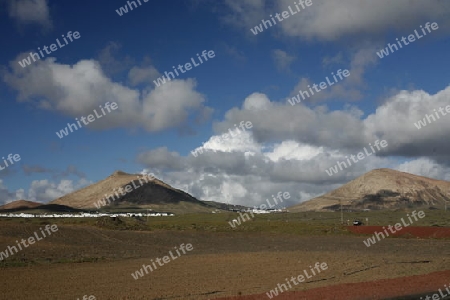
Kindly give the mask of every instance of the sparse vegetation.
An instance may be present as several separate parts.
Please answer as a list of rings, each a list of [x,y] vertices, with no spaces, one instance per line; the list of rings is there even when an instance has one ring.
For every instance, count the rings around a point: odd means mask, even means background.
[[[169,217],[147,217],[124,218],[116,217],[86,218],[44,219],[40,218],[32,219],[0,219],[0,222],[12,222],[27,223],[43,225],[50,223],[70,225],[89,225],[112,230],[136,230],[140,231],[163,230],[190,231],[199,231],[234,232],[238,231],[298,234],[306,234],[341,233],[346,232],[340,229],[340,212],[314,212],[258,214],[250,222],[246,222],[234,229],[227,224],[239,214],[230,212],[217,214],[188,214]],[[387,212],[378,210],[353,212],[349,210],[344,210],[344,223],[348,220],[352,221],[356,219],[361,220],[366,224],[367,217],[370,225],[387,225],[397,223],[405,214],[414,210],[400,210]],[[427,216],[414,224],[416,226],[437,226],[450,227],[450,211],[430,209],[425,211]]]

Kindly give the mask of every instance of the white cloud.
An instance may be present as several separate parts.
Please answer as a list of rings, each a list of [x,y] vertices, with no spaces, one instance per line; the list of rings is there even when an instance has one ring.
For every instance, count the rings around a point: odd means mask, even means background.
[[[223,196],[223,202],[227,203],[231,203],[237,198],[242,198],[246,196],[247,195],[247,191],[245,187],[240,183],[236,181],[229,180],[224,182],[223,182],[220,188],[220,191]]]
[[[64,179],[59,182],[53,182],[49,180],[45,179],[46,180],[36,180],[32,181],[31,185],[28,191],[28,195],[27,200],[40,202],[44,203],[48,202],[72,192],[80,188],[85,186],[89,183],[87,180],[83,179],[78,180],[75,184],[74,181]]]
[[[449,168],[435,162],[427,158],[421,158],[414,160],[403,163],[397,166],[396,170],[409,173],[432,178],[439,178],[443,180],[450,181],[450,175]]]
[[[265,94],[253,93],[243,100],[241,108],[233,108],[226,112],[223,120],[214,124],[215,134],[200,146],[205,151],[196,157],[189,153],[183,156],[166,148],[158,149],[138,154],[139,162],[154,173],[163,174],[163,180],[192,194],[199,199],[220,201],[251,206],[258,205],[280,191],[289,192],[293,197],[282,204],[288,206],[329,191],[373,169],[386,167],[440,179],[450,179],[450,165],[443,164],[439,167],[435,156],[448,162],[449,144],[446,134],[450,131],[441,119],[423,129],[428,131],[418,132],[413,123],[440,105],[444,105],[449,97],[450,87],[432,96],[424,91],[402,91],[388,99],[371,115],[364,117],[363,112],[356,107],[349,106],[343,110],[330,111],[325,105],[312,109],[300,104],[293,107],[285,103],[272,102]],[[377,154],[386,156],[371,155],[330,177],[325,171],[349,155],[355,155],[377,139],[386,139],[389,145]],[[240,134],[223,138],[229,129],[243,121],[252,121],[252,128]],[[417,156],[405,162],[398,163],[396,158],[390,157],[392,153],[401,156]]]
[[[0,179],[0,203],[8,203],[17,200],[28,200],[42,203],[46,203],[64,195],[65,195],[85,186],[93,182],[88,181],[85,179],[81,179],[76,182],[69,180],[64,179],[56,182],[46,179],[43,180],[36,180],[32,181],[28,190],[23,189],[19,189],[15,191],[10,191],[3,183]]]
[[[150,84],[150,83],[161,75],[158,71],[154,66],[150,66],[146,67],[134,67],[129,71],[128,76],[130,83],[133,86],[140,85],[138,84],[145,83]]]
[[[364,116],[363,111],[354,106],[347,106],[343,109],[330,111],[326,106],[320,106],[313,108],[309,108],[302,103],[291,106],[288,102],[280,103],[272,101],[264,94],[252,94],[245,99],[242,108],[232,108],[225,115],[224,120],[215,124],[215,128],[224,130],[243,120],[251,121],[253,125],[252,131],[253,137],[257,143],[271,143],[292,140],[302,144],[333,149],[346,149],[350,151],[357,151],[378,139],[385,139],[389,145],[383,155],[393,155],[418,157],[423,156],[449,158],[450,148],[450,142],[447,137],[450,130],[450,122],[445,122],[450,116],[442,116],[434,122],[419,130],[415,127],[414,123],[425,118],[425,114],[436,114],[433,109],[446,108],[450,95],[450,86],[433,95],[421,90],[411,91],[401,91],[389,98],[370,115]]]
[[[286,201],[285,206],[289,206],[308,199],[313,196],[318,195],[337,187],[337,183],[345,182],[374,168],[386,167],[390,163],[389,159],[372,156],[354,166],[347,171],[331,177],[324,171],[335,164],[337,160],[343,160],[350,152],[343,150],[336,150],[304,144],[293,141],[285,141],[272,145],[265,143],[259,144],[253,139],[251,130],[226,140],[218,140],[222,135],[212,136],[202,147],[204,152],[196,157],[189,155],[184,157],[175,152],[169,153],[167,149],[144,152],[138,155],[140,161],[150,170],[165,170],[163,181],[181,188],[200,199],[227,202],[252,206],[258,205],[273,194],[283,191],[287,191],[296,196]]]
[[[394,1],[384,0],[345,0],[339,1],[327,0],[325,1],[313,1],[312,6],[308,7],[297,14],[282,22],[279,25],[285,35],[293,37],[300,37],[304,39],[315,39],[328,41],[337,40],[346,36],[357,35],[365,35],[382,34],[390,30],[405,31],[409,32],[419,27],[421,22],[432,21],[438,22],[443,27],[448,24],[448,15],[450,11],[450,3],[446,1],[434,0],[425,1],[415,0],[398,0]],[[278,7],[280,11],[287,10],[288,6],[293,6],[292,0],[282,0],[278,2]]]
[[[339,1],[331,0],[313,0],[311,5],[282,21],[277,21],[272,32],[279,32],[286,36],[308,40],[335,41],[345,37],[356,36],[361,37],[382,35],[389,31],[395,30],[399,32],[410,32],[418,27],[422,22],[433,21],[439,23],[440,30],[449,30],[449,23],[448,16],[450,9],[450,2],[438,0],[423,1],[419,0],[398,0],[394,1],[386,0],[343,0]],[[226,8],[222,13],[221,19],[226,23],[240,29],[249,35],[250,29],[260,24],[262,19],[269,20],[271,14],[289,11],[289,6],[295,11],[295,6],[293,0],[286,0],[276,1],[272,7],[271,2],[262,0],[226,0]]]
[[[444,116],[439,113],[440,118],[433,121],[425,127],[418,130],[414,124],[425,118],[425,115],[436,115],[434,109],[444,108],[449,105],[450,91],[450,85],[443,90],[432,95],[422,90],[410,91],[401,91],[390,98],[376,109],[375,113],[368,116],[363,122],[364,133],[367,139],[372,139],[375,137],[383,138],[389,142],[388,150],[390,154],[409,156],[413,156],[448,157],[450,150],[450,142],[448,138],[448,132],[450,132],[450,115]]]
[[[244,101],[243,105],[244,109],[251,110],[267,110],[270,106],[270,101],[268,97],[264,94],[260,93],[254,93],[250,95],[244,100]]]
[[[88,125],[90,128],[107,129],[120,127],[131,128],[143,128],[150,132],[160,131],[170,128],[177,128],[181,130],[189,130],[188,117],[192,116],[200,120],[208,118],[212,109],[203,105],[205,97],[195,90],[197,83],[194,79],[178,80],[173,80],[155,89],[134,89],[113,81],[105,75],[99,63],[94,60],[82,60],[73,65],[68,65],[57,63],[55,58],[48,58],[44,61],[39,61],[25,68],[21,68],[16,61],[11,62],[12,72],[5,74],[3,79],[10,86],[18,91],[18,101],[25,101],[32,102],[41,108],[55,111],[74,118],[91,114],[98,106],[108,102],[118,102],[118,109],[112,112],[113,116],[105,116]],[[147,72],[143,78],[137,69],[133,69],[131,78],[134,83],[142,82]]]
[[[19,189],[17,190],[16,191],[16,195],[15,200],[22,200],[26,199],[26,197],[25,190],[23,189]]]
[[[308,160],[312,159],[322,153],[324,153],[324,147],[315,147],[307,145],[302,145],[294,141],[287,140],[275,145],[272,152],[267,152],[264,154],[272,160],[272,161],[276,162],[282,159],[287,160]]]
[[[205,150],[217,151],[222,152],[232,152],[232,151],[256,153],[260,151],[259,146],[255,142],[250,132],[248,131],[243,131],[240,129],[240,133],[234,128],[230,128],[231,132],[236,136],[231,136],[229,132],[218,135],[212,136],[208,141],[203,144],[202,148]]]
[[[42,26],[46,29],[50,28],[52,26],[52,22],[50,17],[50,13],[49,9],[48,0],[9,0],[9,16],[14,19],[16,19],[18,23],[26,25],[31,24],[38,24]]]
[[[194,158],[190,155],[183,157],[177,153],[173,154],[184,167],[171,169],[169,159],[166,166],[147,164],[148,170],[157,171],[164,169],[163,181],[180,188],[201,200],[208,200],[253,206],[258,206],[273,195],[281,191],[290,193],[292,198],[284,202],[281,206],[289,206],[312,198],[328,192],[353,179],[373,169],[386,167],[424,176],[440,179],[450,179],[450,168],[438,164],[428,159],[419,159],[400,164],[391,158],[380,157],[372,155],[354,164],[350,167],[330,177],[325,170],[335,165],[337,161],[344,161],[346,156],[352,154],[356,155],[357,151],[350,151],[346,149],[332,149],[325,147],[318,147],[291,141],[286,141],[270,146],[266,143],[259,144],[253,141],[251,146],[257,148],[252,155],[246,155],[246,150],[240,148],[239,144],[233,147],[234,143],[230,143],[227,148],[214,144],[214,136],[207,141],[215,146],[210,146],[210,150]]]
[[[150,151],[139,154],[137,160],[142,163],[153,166],[155,168],[161,169],[168,168],[173,169],[171,170],[178,169],[182,169],[183,167],[179,154],[175,152],[170,152],[166,147],[162,147]]]
[[[350,106],[342,110],[329,111],[325,105],[312,109],[300,104],[293,107],[289,105],[271,101],[266,95],[258,93],[251,94],[244,100],[241,108],[233,108],[226,112],[224,120],[213,125],[217,134],[209,138],[201,147],[207,151],[195,157],[189,154],[185,157],[172,152],[172,159],[167,159],[165,178],[168,182],[181,186],[198,198],[206,200],[227,201],[234,204],[257,205],[279,191],[288,191],[293,197],[285,204],[288,206],[325,193],[371,170],[379,168],[391,168],[433,178],[450,180],[450,168],[449,157],[450,143],[447,138],[450,128],[444,117],[418,131],[413,122],[423,118],[425,113],[432,114],[433,110],[447,105],[450,92],[450,86],[435,94],[429,94],[423,91],[400,91],[380,105],[373,114],[365,117],[362,111],[355,107]],[[377,139],[386,139],[389,145],[376,153],[381,156],[370,155],[331,177],[325,171],[350,155],[355,155]],[[226,140],[221,139],[222,134],[242,120],[250,120],[253,125],[252,129],[245,133]],[[184,167],[171,170],[169,160],[178,162]],[[407,161],[392,156],[412,157]],[[145,164],[149,169],[153,169],[152,164]]]
[[[9,191],[7,187],[4,184],[2,179],[0,179],[0,205],[3,204],[4,204],[17,200],[15,195],[14,192]]]

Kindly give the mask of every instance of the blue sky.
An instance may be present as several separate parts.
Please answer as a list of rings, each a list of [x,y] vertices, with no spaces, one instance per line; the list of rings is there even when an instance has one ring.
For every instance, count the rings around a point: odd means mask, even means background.
[[[0,157],[19,153],[20,161],[0,172],[0,203],[23,199],[46,202],[106,177],[118,169],[131,173],[152,172],[165,181],[202,199],[251,205],[257,205],[278,191],[290,191],[292,204],[317,196],[375,168],[387,167],[444,180],[450,180],[448,135],[450,128],[450,117],[440,119],[419,130],[413,124],[435,109],[450,104],[449,35],[450,2],[441,1],[374,1],[370,0],[316,1],[298,13],[256,35],[249,31],[272,14],[286,10],[294,1],[237,0],[149,1],[121,16],[116,12],[126,1],[96,1],[87,5],[75,1],[29,0],[0,1],[0,38],[3,46],[0,55],[0,99],[2,107]],[[348,155],[357,153],[377,139],[388,141],[389,147],[331,176],[325,171]],[[61,139],[55,134],[78,118],[89,115],[93,109],[109,101],[118,103],[118,109]],[[318,84],[338,69],[351,71],[349,77],[293,106],[286,101],[314,83]],[[204,50],[214,50],[215,57],[157,88],[153,81],[177,65],[186,63]],[[427,23],[438,23],[438,29],[381,59],[375,53],[396,39],[411,34]],[[44,45],[49,46],[70,31],[78,31],[81,37],[24,68],[17,63]],[[241,121],[252,121],[253,128],[232,138],[218,138]],[[190,152],[199,148],[205,151],[196,157]]]

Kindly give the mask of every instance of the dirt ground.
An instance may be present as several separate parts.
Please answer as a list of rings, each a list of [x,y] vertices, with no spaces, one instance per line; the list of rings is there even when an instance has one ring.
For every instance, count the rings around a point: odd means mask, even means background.
[[[425,275],[411,276],[392,279],[388,279],[359,283],[351,283],[336,285],[296,292],[287,292],[279,295],[276,300],[305,300],[310,299],[333,300],[374,300],[378,299],[401,300],[412,300],[425,299],[428,295],[430,300],[434,294],[446,296],[448,293],[444,287],[450,285],[450,271],[444,271],[442,272],[435,272]],[[245,300],[268,299],[266,294],[221,298],[215,300]],[[447,297],[443,298],[439,297],[438,299],[450,299]]]
[[[373,234],[376,232],[385,234],[384,229],[388,232],[389,236],[406,236],[424,238],[450,238],[450,229],[442,227],[417,227],[413,226],[405,227],[396,232],[394,228],[392,229],[393,233],[386,228],[386,226],[383,230],[383,226],[348,226],[347,229],[353,233],[362,234]]]
[[[260,295],[250,299],[266,299],[265,293],[292,276],[297,276],[316,262],[326,262],[329,268],[288,291],[299,291],[350,283],[356,283],[415,275],[423,275],[438,271],[450,270],[450,239],[388,238],[368,248],[362,243],[367,236],[338,235],[320,236],[300,236],[284,234],[232,232],[228,233],[183,231],[157,231],[145,232],[108,230],[88,226],[60,225],[58,232],[12,256],[0,263],[0,287],[3,299],[81,299],[83,295],[94,295],[98,299],[212,299],[242,295]],[[191,243],[195,249],[135,281],[131,275],[152,259],[160,258],[182,243]],[[0,230],[0,252],[10,245],[14,245],[17,238],[30,236],[38,229],[38,225],[10,223],[2,223]],[[304,299],[345,299],[313,297]],[[346,287],[349,296],[353,287]],[[283,294],[276,299],[287,299]]]

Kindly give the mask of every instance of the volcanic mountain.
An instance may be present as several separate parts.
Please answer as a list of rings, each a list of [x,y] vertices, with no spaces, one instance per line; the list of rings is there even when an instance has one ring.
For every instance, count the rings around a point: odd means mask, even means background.
[[[25,200],[18,200],[6,204],[2,206],[0,206],[0,210],[6,210],[21,209],[34,208],[42,205],[44,204],[36,202]]]
[[[181,213],[202,212],[211,212],[211,207],[203,202],[180,190],[173,187],[154,177],[137,174],[129,174],[121,171],[117,171],[103,180],[54,200],[50,204],[59,204],[81,209],[93,209],[98,210],[97,205],[106,210],[112,209],[116,210],[121,209],[151,209],[159,211],[172,212],[177,214]],[[118,192],[121,187],[125,191],[127,186],[129,186],[128,192]],[[110,203],[102,201],[107,197],[111,199]],[[108,197],[114,195],[114,191],[118,193],[114,198]]]
[[[290,212],[311,211],[334,211],[340,209],[340,200],[343,208],[356,210],[367,209],[395,209],[404,208],[423,207],[439,209],[443,209],[446,201],[450,200],[450,182],[428,178],[394,170],[388,169],[375,169],[326,194],[288,208]]]

